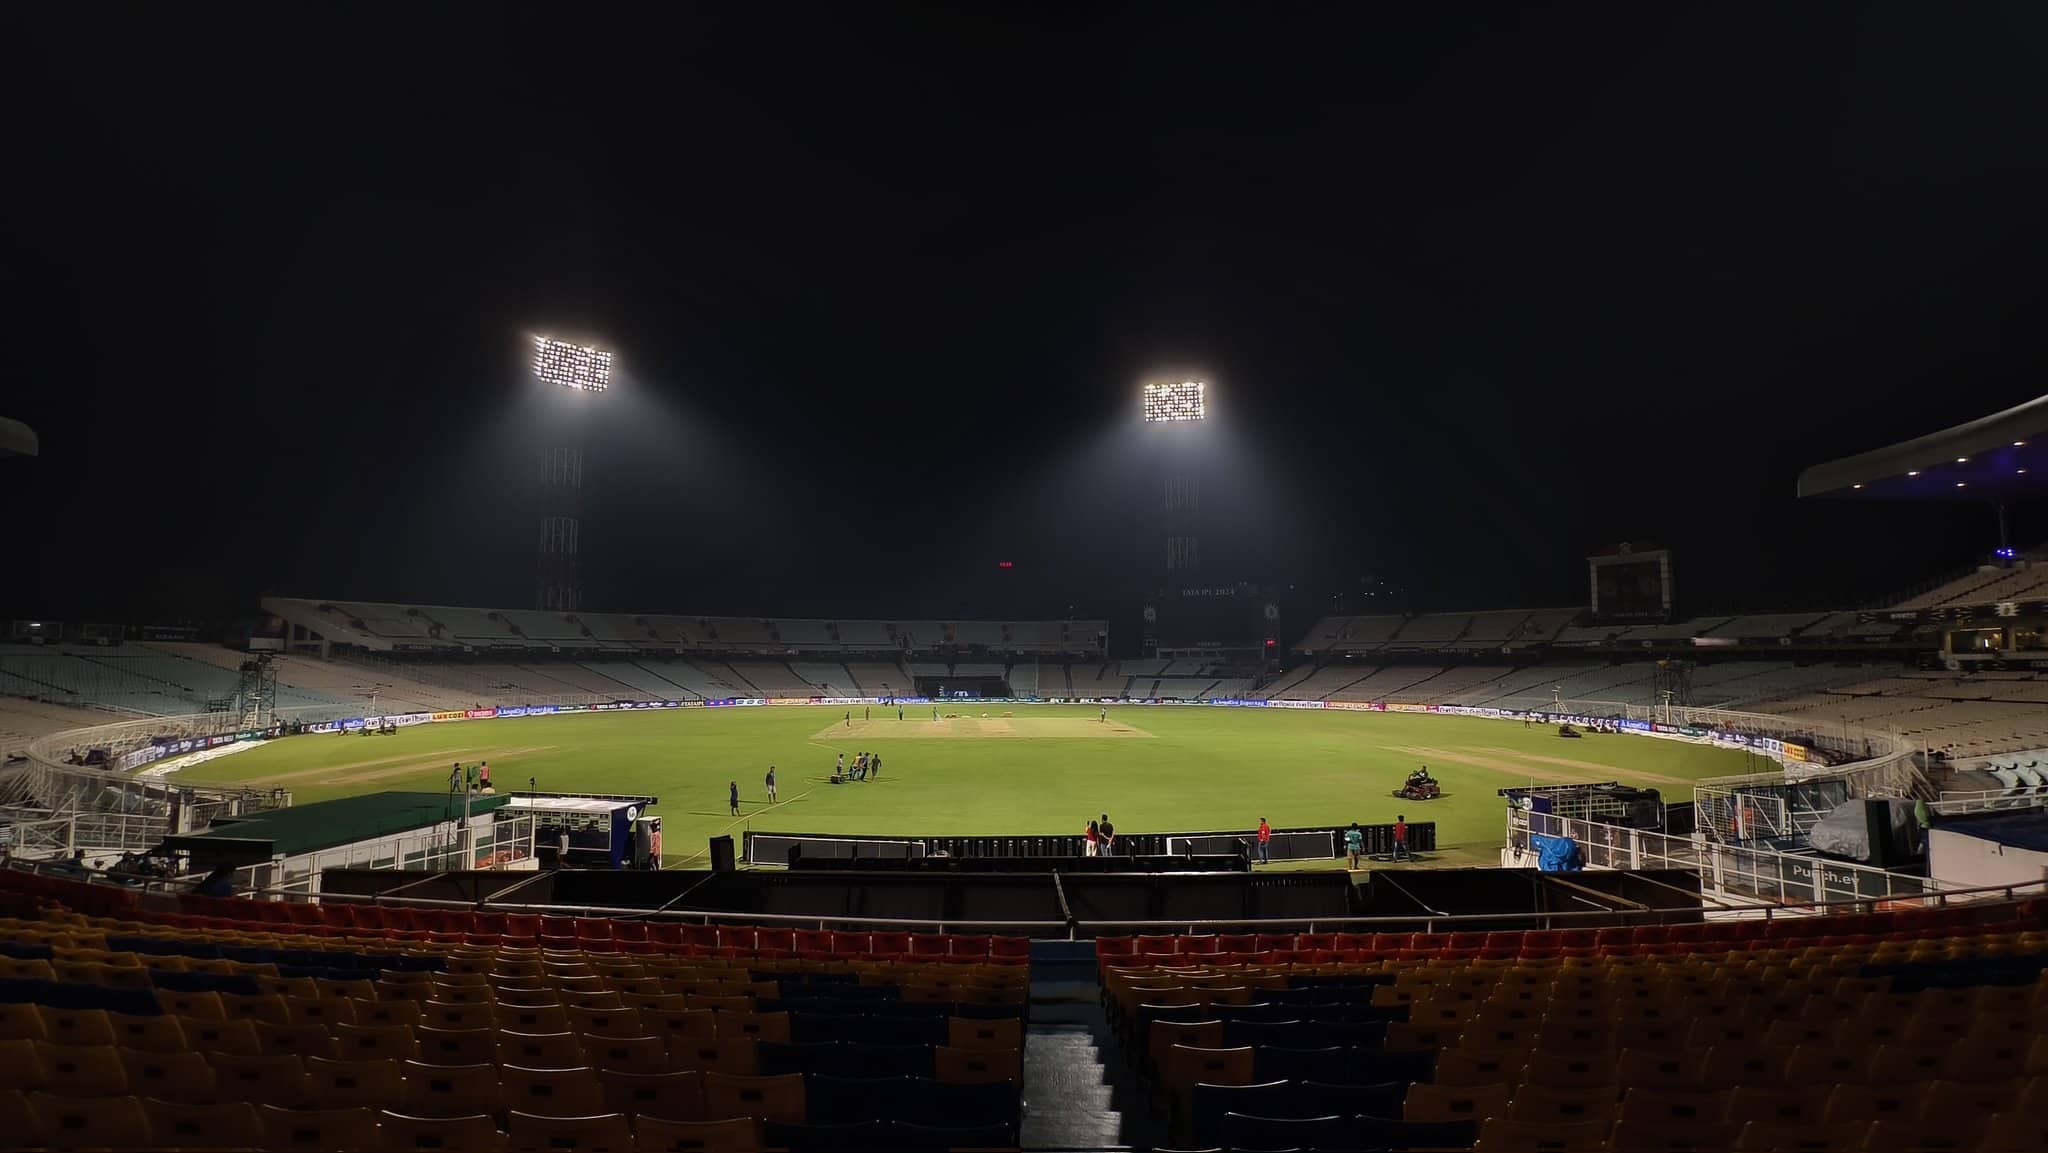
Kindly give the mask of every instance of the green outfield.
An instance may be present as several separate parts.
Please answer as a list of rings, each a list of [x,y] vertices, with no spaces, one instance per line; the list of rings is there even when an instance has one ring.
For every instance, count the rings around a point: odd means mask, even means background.
[[[1246,829],[1265,816],[1276,828],[1389,821],[1398,813],[1437,823],[1440,846],[1499,846],[1504,828],[1503,786],[1611,780],[1659,788],[1669,800],[1689,800],[1696,778],[1757,770],[1749,754],[1709,746],[1629,735],[1595,735],[1573,740],[1513,721],[1433,715],[1307,710],[1110,706],[1105,724],[1094,706],[947,707],[936,722],[930,705],[866,710],[826,706],[753,707],[547,716],[413,726],[387,736],[325,734],[290,737],[180,771],[172,780],[195,784],[282,785],[301,803],[385,789],[444,789],[451,762],[489,761],[497,788],[656,794],[669,866],[700,864],[708,836],[745,830],[903,835],[1079,833],[1089,818],[1107,812],[1121,832]],[[827,782],[837,753],[879,752],[885,765],[879,780],[835,785]],[[1426,762],[1447,794],[1435,802],[1400,802],[1390,795],[1410,769]],[[780,804],[767,805],[763,777],[770,763],[778,767]],[[742,816],[728,815],[727,784],[740,784]]]

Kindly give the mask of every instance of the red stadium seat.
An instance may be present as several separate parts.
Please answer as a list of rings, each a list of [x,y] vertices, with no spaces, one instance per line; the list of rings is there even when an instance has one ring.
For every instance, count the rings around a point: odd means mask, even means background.
[[[942,957],[950,954],[950,937],[943,934],[908,934],[908,947],[903,952],[912,959]],[[1097,945],[1100,956],[1102,942],[1098,939]]]
[[[792,955],[796,952],[795,931],[785,928],[763,928],[758,930],[756,948],[764,953],[773,951],[785,956]]]
[[[1213,934],[1181,937],[1179,952],[1184,955],[1215,955],[1221,951],[1219,938]]]
[[[871,935],[864,932],[832,932],[830,936],[829,952],[835,956],[867,956],[871,950]]]
[[[1030,941],[1027,937],[997,936],[990,939],[989,957],[992,961],[1013,962],[1021,963],[1029,959]]]
[[[822,959],[828,958],[831,952],[832,936],[830,932],[818,930],[797,930],[794,934],[794,949],[799,957]]]
[[[1111,937],[1105,936],[1095,938],[1096,951],[1099,958],[1121,957],[1131,957],[1136,954],[1135,939],[1128,937]],[[1242,940],[1249,941],[1251,937],[1226,939],[1232,941]],[[1225,949],[1234,948],[1226,943]]]
[[[956,960],[978,961],[987,959],[990,946],[990,937],[986,935],[953,935],[950,944],[950,956]]]
[[[506,914],[503,935],[508,940],[532,941],[539,936],[541,924],[541,916],[534,914]]]
[[[1178,938],[1173,936],[1141,935],[1135,939],[1135,951],[1140,954],[1167,955],[1176,955],[1178,951]],[[1291,947],[1291,938],[1276,938],[1287,943],[1278,947]]]
[[[1296,936],[1293,948],[1298,951],[1328,951],[1337,948],[1335,933],[1301,933]]]

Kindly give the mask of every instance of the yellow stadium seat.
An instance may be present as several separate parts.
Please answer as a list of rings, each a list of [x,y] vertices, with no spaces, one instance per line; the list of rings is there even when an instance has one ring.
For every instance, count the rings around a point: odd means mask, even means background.
[[[52,1042],[69,1045],[111,1045],[117,1042],[108,1012],[102,1010],[53,1009],[45,1007],[40,1009],[45,1039]]]
[[[702,1120],[704,1115],[703,1074],[694,1072],[668,1072],[645,1074],[599,1070],[598,1075],[608,1111],[623,1113],[629,1116],[650,1116],[673,1120],[693,1121]]]
[[[2015,1112],[2032,1083],[2025,1077],[2014,1077],[2004,1080],[1990,1080],[1978,1082],[1936,1081],[1927,1087],[1926,1098],[1920,1116],[1931,1121],[1958,1117],[1981,1118],[1994,1114]]]
[[[586,1036],[581,1039],[588,1064],[598,1069],[642,1073],[663,1073],[668,1071],[668,1056],[663,1040],[655,1036],[632,1037],[612,1037]]]
[[[1000,1082],[1020,1083],[1022,1078],[1021,1050],[968,1050],[945,1046],[934,1046],[936,1080],[954,1084]]]
[[[1790,1088],[1766,1086],[1742,1085],[1730,1091],[1726,1119],[1732,1123],[1741,1124],[1760,1122],[1788,1124],[1820,1124],[1827,1105],[1827,1095],[1808,1088]]]
[[[532,1068],[573,1068],[588,1065],[582,1041],[567,1031],[532,1033],[501,1030],[496,1033],[498,1062]]]
[[[1872,1059],[1867,1076],[1871,1083],[1884,1085],[1929,1082],[1939,1078],[1947,1061],[1948,1047],[1922,1048],[1899,1045],[1884,1045],[1877,1049]]]
[[[1851,1153],[1865,1148],[1864,1139],[1872,1125],[1862,1122],[1822,1124],[1753,1121],[1743,1125],[1734,1148],[1741,1153]]]
[[[110,1045],[62,1045],[39,1041],[36,1045],[37,1062],[48,1087],[71,1097],[106,1097],[127,1094],[129,1090],[126,1070],[117,1048]]]
[[[988,1020],[953,1017],[948,1019],[948,1045],[955,1048],[1003,1050],[1019,1048],[1022,1042],[1022,1024],[1020,1019],[1013,1018]]]
[[[1890,1118],[1912,1118],[1921,1115],[1929,1086],[1922,1084],[1883,1085],[1859,1084],[1838,1084],[1829,1093],[1822,1119],[1828,1124],[1866,1122]]]
[[[303,1102],[305,1097],[305,1075],[302,1061],[294,1056],[251,1056],[217,1053],[204,1055],[206,1062],[213,1070],[219,1098],[292,1108]]]
[[[130,1096],[106,1097],[78,1097],[33,1093],[28,1095],[29,1108],[36,1119],[42,1137],[51,1147],[69,1149],[146,1149],[152,1147],[150,1125],[140,1099]]]
[[[1611,1084],[1594,1087],[1555,1088],[1524,1083],[1515,1090],[1508,1114],[1514,1121],[1539,1124],[1611,1123],[1618,1106],[1619,1090]]]
[[[715,1119],[750,1117],[757,1120],[795,1123],[803,1121],[805,1108],[804,1083],[802,1075],[747,1077],[708,1073],[704,1077],[705,1115]]]
[[[432,1150],[438,1153],[498,1153],[503,1147],[502,1137],[491,1117],[480,1115],[456,1118],[424,1118],[388,1111],[379,1113],[379,1130],[384,1149],[393,1153],[407,1153],[414,1150]]]
[[[227,1052],[254,1055],[263,1053],[263,1047],[256,1023],[248,1020],[202,1019],[187,1018],[180,1024],[191,1048],[203,1052]]]
[[[721,1042],[704,1039],[670,1037],[669,1043],[670,1063],[671,1070],[693,1070],[737,1076],[752,1076],[756,1069],[757,1044],[750,1042]]]
[[[1670,1090],[1631,1085],[1625,1092],[1618,1115],[1621,1119],[1658,1125],[1692,1123],[1720,1123],[1727,1116],[1727,1091]]]
[[[115,1043],[130,1049],[164,1052],[184,1051],[189,1047],[179,1018],[161,1015],[147,1015],[109,1014],[109,1019]]]
[[[605,1112],[603,1089],[592,1068],[538,1070],[512,1065],[499,1067],[499,1078],[502,1083],[505,1108],[538,1115],[572,1117],[596,1115]]]
[[[1658,1124],[1624,1119],[1616,1122],[1610,1132],[1607,1147],[1612,1153],[1716,1153],[1733,1148],[1739,1133],[1738,1127],[1724,1123],[1672,1123]]]
[[[429,1065],[407,1060],[402,1064],[403,1088],[399,1103],[405,1113],[421,1117],[458,1117],[476,1114],[495,1114],[501,1109],[501,1094],[497,1067],[487,1063],[463,1065]]]
[[[126,1072],[130,1092],[139,1096],[171,1102],[198,1104],[215,1100],[215,1073],[204,1055],[193,1052],[172,1053],[121,1049],[119,1055]]]
[[[1519,1079],[1522,1083],[1552,1088],[1612,1087],[1617,1083],[1616,1062],[1610,1054],[1602,1053],[1577,1056],[1549,1053],[1530,1061]]]
[[[1417,1082],[1409,1087],[1404,1103],[1403,1118],[1410,1121],[1483,1121],[1490,1117],[1506,1117],[1513,1088],[1507,1084],[1453,1086]]]
[[[529,1114],[514,1110],[508,1114],[506,1148],[522,1153],[634,1153],[633,1136],[625,1116],[615,1113],[576,1117],[552,1117]]]
[[[1989,1117],[1965,1114],[1920,1120],[1879,1120],[1871,1123],[1864,1139],[1864,1149],[1920,1153],[1962,1153],[1976,1149]]]
[[[1760,1043],[1747,1044],[1736,1042],[1705,1051],[1700,1067],[1702,1087],[1711,1089],[1743,1086],[1772,1086],[1779,1084],[1781,1067],[1788,1055],[1763,1048]]]
[[[23,1003],[0,1003],[0,1040],[44,1040],[45,1036],[41,1015],[36,1005]]]
[[[635,1122],[636,1142],[639,1153],[755,1153],[760,1148],[758,1126],[753,1119],[744,1117],[698,1122],[673,1121],[643,1116]]]
[[[1781,1082],[1789,1086],[1817,1086],[1861,1082],[1866,1077],[1871,1055],[1869,1050],[1840,1048],[1831,1044],[1801,1044],[1792,1048],[1783,1068]]]
[[[187,1104],[144,1098],[143,1107],[154,1143],[161,1148],[188,1149],[206,1148],[223,1149],[252,1149],[260,1147],[263,1141],[262,1128],[254,1107],[246,1102],[231,1102],[207,1104]]]
[[[347,999],[352,1016],[349,1023],[369,1027],[382,1027],[395,1026],[415,1027],[421,1023],[421,1002],[410,1000],[351,999]]]
[[[1539,1123],[1493,1117],[1482,1123],[1476,1148],[1481,1153],[1569,1153],[1580,1150],[1597,1150],[1604,1147],[1609,1127],[1605,1122],[1591,1121],[1571,1123]]]
[[[314,1057],[304,1060],[306,1104],[311,1108],[326,1110],[355,1107],[383,1108],[400,1100],[403,1092],[403,1062],[399,1059],[336,1060]]]
[[[1434,1081],[1444,1085],[1485,1085],[1511,1083],[1520,1079],[1522,1069],[1529,1057],[1525,1050],[1504,1051],[1472,1050],[1462,1046],[1441,1051],[1438,1055]]]
[[[227,1019],[257,1021],[275,1024],[286,1024],[290,1022],[290,1012],[282,996],[271,994],[241,995],[223,994],[221,998],[223,1011]]]
[[[714,1032],[718,1038],[749,1039],[759,1042],[784,1043],[790,1041],[790,1018],[787,1012],[770,1013],[714,1013]]]
[[[1988,1118],[1977,1148],[1983,1153],[2011,1153],[2016,1150],[2033,1150],[2048,1149],[2048,1113],[2002,1113]]]

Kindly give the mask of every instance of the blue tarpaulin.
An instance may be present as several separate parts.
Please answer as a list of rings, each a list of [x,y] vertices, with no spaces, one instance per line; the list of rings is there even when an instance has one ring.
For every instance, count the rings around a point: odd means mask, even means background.
[[[1570,838],[1536,835],[1532,837],[1532,844],[1538,855],[1538,866],[1541,871],[1553,872],[1580,871],[1584,869],[1584,861],[1576,841]]]

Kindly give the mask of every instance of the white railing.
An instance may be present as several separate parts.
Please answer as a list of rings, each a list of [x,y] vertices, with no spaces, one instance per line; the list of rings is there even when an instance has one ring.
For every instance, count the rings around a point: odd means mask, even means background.
[[[1519,807],[1509,807],[1506,851],[1519,860],[1534,860],[1533,836],[1568,837],[1577,843],[1588,868],[1627,870],[1669,868],[1697,871],[1703,892],[1769,903],[1892,902],[1922,898],[1959,887],[1936,880],[1816,857],[1726,844],[1697,833],[1686,837],[1531,812]]]
[[[1977,791],[1943,791],[1931,807],[1937,813],[1944,815],[1956,815],[1981,812],[2030,809],[2048,806],[2048,791],[2014,791],[1998,789]]]

